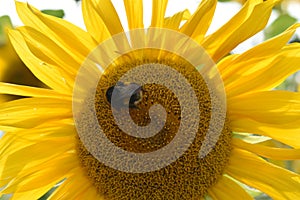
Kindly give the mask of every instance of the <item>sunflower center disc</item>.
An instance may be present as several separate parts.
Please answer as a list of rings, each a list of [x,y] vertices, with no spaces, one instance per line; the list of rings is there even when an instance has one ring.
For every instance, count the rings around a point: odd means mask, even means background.
[[[120,33],[102,43],[88,56],[78,72],[74,86],[73,99],[73,114],[78,135],[78,155],[84,168],[103,199],[199,199],[205,195],[210,187],[215,184],[222,175],[227,164],[231,148],[231,132],[226,121],[226,96],[223,82],[216,66],[201,46],[185,35],[169,29],[147,28],[149,29],[136,29],[126,33]]]
[[[200,199],[222,174],[227,163],[231,148],[230,144],[231,134],[227,124],[220,119],[214,119],[216,125],[223,127],[216,143],[209,153],[202,157],[198,155],[209,130],[212,113],[212,107],[218,108],[218,99],[210,93],[206,83],[196,69],[182,58],[178,57],[175,62],[167,59],[154,60],[142,59],[108,67],[98,84],[94,103],[98,122],[107,138],[118,148],[130,153],[149,155],[171,144],[180,130],[181,124],[186,123],[191,124],[190,117],[186,118],[181,103],[192,97],[191,90],[180,90],[180,94],[173,91],[181,87],[179,78],[168,77],[169,85],[175,86],[171,89],[162,84],[138,82],[146,77],[158,78],[154,74],[149,72],[137,73],[131,82],[121,81],[123,75],[139,66],[160,70],[160,74],[165,74],[162,69],[169,68],[176,70],[180,75],[184,77],[193,89],[198,105],[200,115],[195,122],[198,128],[188,144],[182,144],[176,143],[178,151],[184,149],[178,157],[167,163],[167,158],[161,161],[162,166],[155,169],[151,160],[143,162],[141,166],[133,160],[122,162],[128,158],[116,156],[111,149],[106,157],[121,162],[122,166],[115,168],[101,162],[88,151],[79,139],[78,142],[78,154],[82,164],[101,195],[106,199]],[[161,129],[155,134],[150,135],[128,134],[125,129],[130,130],[133,123],[140,127],[145,127],[164,119]],[[115,93],[117,100],[114,104],[108,101],[107,94],[107,89],[113,86],[117,88]],[[140,89],[130,91],[133,95],[140,91],[142,95],[132,96],[126,99],[120,99],[131,95],[126,94],[132,86],[141,85]],[[161,105],[166,112],[159,112],[151,116],[150,109],[155,105]],[[187,125],[182,135],[192,136],[192,130]],[[122,129],[116,119],[116,113],[124,125]],[[83,121],[82,126],[88,130],[89,125]],[[167,156],[171,158],[177,153],[169,152]],[[122,170],[133,168],[137,171]],[[133,120],[131,124],[125,120]],[[110,149],[109,145],[102,148]],[[142,170],[152,168],[156,170]],[[142,169],[139,173],[136,169]]]

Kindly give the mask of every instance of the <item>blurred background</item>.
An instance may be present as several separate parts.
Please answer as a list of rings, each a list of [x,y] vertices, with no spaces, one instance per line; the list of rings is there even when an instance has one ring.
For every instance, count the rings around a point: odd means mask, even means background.
[[[23,25],[18,16],[15,7],[15,0],[0,0],[0,82],[6,82],[41,87],[45,87],[39,80],[35,78],[18,57],[10,43],[6,33],[6,28],[12,28]],[[282,32],[291,25],[300,21],[300,0],[282,0],[274,9],[266,29],[260,32],[235,48],[232,53],[241,53],[254,46]],[[62,18],[71,22],[84,29],[85,29],[82,16],[80,0],[26,0],[28,1],[20,0],[18,1],[27,2],[47,14]],[[233,16],[237,13],[245,1],[243,0],[220,0],[215,13],[212,24],[208,32],[208,34],[213,32],[223,25]],[[167,8],[166,16],[170,16],[177,12],[187,8],[191,11],[191,13],[195,11],[200,2],[199,0],[185,0],[183,4],[181,0],[171,0],[173,5]],[[295,91],[300,91],[300,71],[289,77],[285,82],[275,89]],[[123,24],[125,30],[128,30],[127,20],[122,0],[112,0]],[[270,161],[275,164],[296,172],[300,173],[300,161]],[[150,26],[151,16],[151,0],[144,0],[144,21],[145,27]],[[242,186],[258,200],[266,199],[270,199],[268,196],[254,189]],[[0,104],[6,101],[17,99],[21,97],[0,94]],[[272,140],[262,140],[266,145],[277,147],[282,147],[284,145]],[[299,42],[300,34],[300,30],[298,30],[290,42]],[[46,194],[40,199],[46,199],[55,188],[54,188]],[[0,197],[0,200],[10,199],[9,195]],[[3,134],[0,129],[0,139]],[[246,137],[241,134],[241,138]],[[247,140],[252,138],[243,138]]]

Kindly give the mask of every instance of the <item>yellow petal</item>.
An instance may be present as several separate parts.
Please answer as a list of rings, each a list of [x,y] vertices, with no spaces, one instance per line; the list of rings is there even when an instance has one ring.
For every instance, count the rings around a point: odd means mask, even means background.
[[[164,23],[164,18],[168,2],[168,0],[152,0],[152,16],[151,27],[163,27]]]
[[[34,144],[39,141],[50,140],[55,140],[59,139],[64,140],[73,139],[76,132],[74,125],[70,125],[66,124],[62,121],[50,121],[31,129],[27,129],[17,130],[13,132],[6,132],[0,141],[0,154],[5,155],[13,153],[21,149]]]
[[[13,84],[0,82],[0,93],[3,94],[8,94],[21,96],[34,97],[44,97],[62,99],[71,101],[72,99],[72,97],[64,94],[61,94],[53,90],[41,88],[26,86]]]
[[[4,131],[5,132],[14,132],[12,131],[22,130],[22,128],[18,128],[9,126],[4,126],[0,125],[0,130]]]
[[[76,54],[76,56],[85,58],[96,45],[95,43],[88,33],[84,31],[78,27],[62,19],[48,15],[42,13],[33,7],[25,3],[16,2],[16,7],[20,18],[26,26],[30,26],[36,29],[53,40],[59,46],[64,49],[67,48],[74,51],[73,54]]]
[[[37,78],[51,88],[59,92],[65,93],[69,93],[71,92],[71,88],[67,85],[65,80],[62,74],[58,71],[57,71],[56,67],[37,58],[31,51],[28,47],[22,35],[17,31],[12,31],[12,29],[9,33],[9,34],[11,41],[20,57],[26,65]]]
[[[294,24],[289,28],[285,31],[279,35],[264,42],[254,47],[240,55],[235,55],[233,59],[226,61],[228,62],[223,62],[223,60],[218,64],[219,70],[221,70],[222,77],[227,85],[228,84],[230,77],[234,76],[234,74],[243,72],[252,71],[256,66],[250,63],[259,62],[271,56],[272,57],[278,53],[280,53],[281,49],[287,44],[290,39],[294,34],[296,30],[300,25],[300,24]]]
[[[186,19],[190,18],[190,14],[189,10],[185,9],[187,10],[185,10],[181,12],[179,12],[175,14],[171,17],[168,17],[164,19],[164,28],[172,29],[174,30],[178,30],[181,22],[184,20],[188,20]]]
[[[232,65],[230,64],[240,55],[238,54],[230,54],[232,55],[228,55],[221,59],[217,64],[218,70],[219,70],[224,82],[225,85],[226,77],[226,71],[227,69],[231,69]]]
[[[296,122],[300,120],[300,93],[296,92],[282,91],[266,91],[264,92],[259,92],[241,96],[236,97],[228,99],[228,111],[230,120],[237,120],[242,117],[245,118],[252,119],[258,122],[270,124],[283,124]],[[299,125],[298,123],[294,125]]]
[[[49,64],[55,71],[58,76],[62,77],[62,81],[70,87],[73,88],[74,81],[77,74],[77,71],[81,64],[73,59],[66,53],[61,49],[54,44],[51,40],[46,37],[42,37],[42,34],[29,27],[25,28],[23,27],[18,29],[17,29],[23,36],[28,48],[31,52],[38,60],[42,60],[45,64]],[[33,36],[28,36],[31,35]]]
[[[276,166],[269,163],[249,152],[243,150],[237,149],[233,149],[232,154],[230,158],[229,164],[225,170],[227,174],[236,179],[267,194],[274,199],[298,199],[300,195],[300,176],[285,169]]]
[[[269,90],[274,88],[284,81],[287,77],[296,72],[300,69],[300,56],[299,52],[300,44],[298,43],[294,43],[288,45],[282,49],[279,53],[272,55],[268,58],[260,60],[262,61],[251,60],[239,63],[239,65],[247,66],[249,70],[242,72],[237,71],[225,80],[226,91],[228,91],[228,98],[239,95],[260,91]]]
[[[95,1],[87,0],[83,0],[82,3],[82,10],[84,18],[84,22],[88,31],[99,44],[111,36],[111,35],[103,20],[99,14],[98,11],[97,6],[93,3],[95,3]]]
[[[18,192],[18,190],[14,191],[13,196],[9,199],[12,200],[29,199],[38,199],[48,192],[50,189],[54,187],[54,185],[58,182],[54,181],[49,183],[48,183],[40,187],[33,189],[29,191],[23,192]]]
[[[144,28],[143,19],[143,0],[124,0],[124,4],[125,6],[128,23],[129,29]]]
[[[76,167],[73,171],[71,176],[62,183],[49,198],[50,200],[65,199],[97,199],[101,200],[104,199],[100,197],[95,187],[85,174],[85,171],[80,167]],[[84,191],[85,195],[82,195]],[[80,198],[80,197],[84,197],[85,198]]]
[[[74,121],[72,117],[64,119],[52,120],[46,121],[39,124],[33,129],[27,129],[10,126],[1,126],[0,124],[0,130],[2,130],[5,132],[10,132],[8,133],[14,132],[14,133],[19,131],[23,133],[25,132],[23,131],[30,133],[35,134],[35,136],[42,136],[37,132],[41,131],[45,134],[42,135],[45,135],[50,131],[50,133],[52,133],[51,131],[56,131],[54,130],[60,129],[61,126],[63,130],[66,127],[64,126],[70,127],[70,125],[73,129],[74,125]],[[67,135],[71,135],[69,132],[71,131],[64,131],[63,133],[59,133],[59,135],[65,136]]]
[[[252,200],[253,198],[240,186],[237,183],[230,179],[225,176],[222,176],[215,186],[211,187],[208,191],[209,195],[215,200],[239,199],[248,200]]]
[[[21,148],[15,151],[10,152],[8,147],[1,155],[0,166],[0,185],[3,186],[9,182],[14,181],[11,183],[15,188],[16,180],[12,179],[22,173],[29,173],[33,170],[39,170],[42,164],[49,161],[55,160],[55,158],[59,157],[64,154],[68,151],[74,149],[74,142],[73,138],[62,138],[58,139],[54,139],[50,140],[38,141],[38,143],[30,144],[29,140],[29,146],[25,146],[25,145]],[[7,190],[8,193],[14,191],[11,187],[8,187]],[[24,139],[23,142],[27,142]]]
[[[71,102],[57,99],[41,98],[24,98],[26,99],[21,99],[5,103],[0,106],[0,125],[5,126],[12,126],[22,128],[28,128],[33,127],[46,122],[46,121],[56,119],[56,120],[68,118],[72,118]]]
[[[33,195],[40,197],[48,190],[56,184],[69,176],[70,172],[78,163],[75,157],[66,156],[65,154],[60,157],[44,163],[38,167],[33,169],[27,173],[22,173],[15,178],[12,182],[10,182],[3,192],[6,193],[13,193],[13,199],[28,199],[31,195],[31,198],[38,199],[33,197]]]
[[[85,22],[89,24],[89,28],[95,35],[97,31],[101,31],[103,27],[102,21],[103,21],[111,35],[117,34],[124,31],[118,15],[111,1],[112,0],[92,0],[88,1],[88,0],[83,2],[84,6],[83,15],[85,19]],[[89,20],[95,20],[96,17],[96,19],[95,24],[90,24]],[[106,37],[107,33],[105,29],[104,28],[105,34],[102,36]],[[92,25],[98,25],[95,27],[91,28]],[[92,10],[87,10],[87,9],[91,9]]]
[[[293,122],[285,124],[269,124],[258,122],[254,120],[246,118],[239,118],[241,119],[236,119],[230,122],[230,126],[232,130],[233,131],[237,132],[250,133],[258,134],[273,138],[274,139],[291,146],[295,148],[300,148],[300,133],[299,135],[300,130],[299,123],[300,125],[300,120]]]
[[[217,62],[221,58],[227,54],[232,50],[239,44],[245,40],[252,36],[264,28],[267,23],[273,7],[275,2],[271,0],[270,1],[250,0],[245,3],[243,7],[234,17],[218,30],[204,39],[202,45],[207,51],[214,61]]]
[[[299,159],[300,161],[300,149],[287,149],[281,148],[269,147],[264,145],[258,144],[252,144],[245,142],[242,140],[235,138],[233,138],[232,141],[233,145],[238,148],[241,149],[243,149],[261,156],[267,158],[269,158],[277,160],[295,160]]]
[[[37,30],[33,28],[24,26],[17,28],[23,36],[29,48],[34,55],[40,59],[50,63],[58,67],[64,73],[70,76],[74,79],[81,64],[83,58],[78,58],[73,52],[75,51],[67,48],[62,48],[56,44],[53,40]]]
[[[197,41],[199,44],[202,41],[209,27],[213,17],[217,2],[217,0],[203,0],[205,1],[201,1],[201,3],[196,11],[188,20],[179,31],[183,33]]]

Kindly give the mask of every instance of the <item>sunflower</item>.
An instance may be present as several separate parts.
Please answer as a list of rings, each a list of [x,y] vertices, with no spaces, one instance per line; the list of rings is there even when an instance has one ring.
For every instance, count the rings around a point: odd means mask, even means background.
[[[82,9],[87,32],[64,20],[43,14],[28,4],[17,2],[17,11],[25,25],[9,32],[10,39],[20,57],[35,76],[49,87],[40,88],[0,82],[1,93],[24,96],[28,98],[3,103],[0,107],[0,129],[6,131],[0,142],[0,182],[1,194],[12,194],[12,199],[38,199],[55,186],[55,190],[49,199],[205,199],[252,199],[248,188],[254,188],[275,199],[300,199],[300,175],[271,163],[270,160],[296,160],[300,158],[299,112],[300,106],[300,94],[295,92],[271,90],[300,68],[299,43],[287,44],[299,25],[295,24],[281,34],[239,55],[229,53],[240,43],[264,28],[276,1],[249,0],[235,16],[221,28],[210,35],[206,35],[218,1],[212,0],[203,0],[192,16],[187,9],[170,17],[165,17],[168,0],[153,0],[151,26],[145,30],[143,20],[143,0],[123,0],[128,20],[129,32],[125,32],[111,0],[83,0]],[[271,147],[267,144],[271,139],[284,144],[289,148]]]

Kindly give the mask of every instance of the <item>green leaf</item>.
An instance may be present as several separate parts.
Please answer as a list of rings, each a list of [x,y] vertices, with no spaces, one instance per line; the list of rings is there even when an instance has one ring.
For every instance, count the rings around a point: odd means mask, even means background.
[[[5,194],[1,196],[0,199],[1,200],[9,200],[10,199],[12,195],[10,194]]]
[[[264,30],[264,33],[265,39],[268,39],[273,37],[283,32],[284,31],[293,24],[297,22],[297,19],[287,14],[282,14],[269,26]]]
[[[5,28],[10,28],[14,27],[12,25],[11,18],[10,20],[9,16],[5,15],[3,16],[1,16],[0,19],[0,46],[5,45],[6,43],[6,39],[7,41],[6,35]]]
[[[57,10],[42,10],[41,12],[45,14],[46,14],[60,18],[63,18],[65,15],[64,11],[61,9]]]

